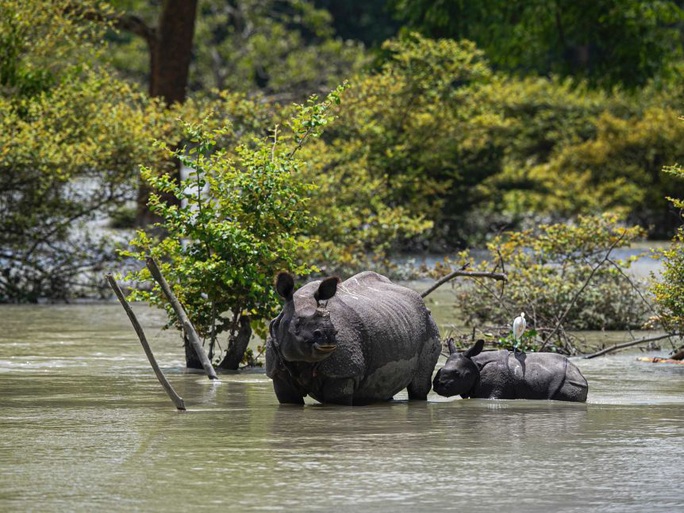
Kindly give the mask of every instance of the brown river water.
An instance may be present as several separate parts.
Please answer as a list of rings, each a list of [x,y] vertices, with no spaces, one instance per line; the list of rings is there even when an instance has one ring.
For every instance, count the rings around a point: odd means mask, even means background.
[[[404,392],[391,403],[353,408],[322,406],[310,401],[303,407],[279,406],[269,380],[260,369],[222,376],[219,383],[183,370],[182,349],[176,334],[161,330],[164,315],[143,305],[134,305],[161,366],[188,407],[188,412],[178,413],[157,382],[125,314],[119,305],[1,306],[0,315],[0,512],[232,511],[401,512],[427,511],[501,512],[684,512],[684,490],[681,485],[684,466],[684,366],[637,362],[638,350],[590,360],[575,360],[590,383],[588,404],[570,404],[551,401],[503,401],[446,399],[430,394],[428,403],[408,403]],[[431,307],[442,326],[448,325],[447,310]],[[617,341],[629,340],[623,332],[601,336]],[[665,350],[648,355],[667,355]]]

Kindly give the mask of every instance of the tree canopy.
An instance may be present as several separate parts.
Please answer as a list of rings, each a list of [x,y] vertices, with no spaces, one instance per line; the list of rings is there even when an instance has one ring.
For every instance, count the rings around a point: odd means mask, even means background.
[[[645,85],[649,79],[665,79],[682,60],[682,47],[681,31],[684,12],[679,2],[666,0],[654,2],[643,0],[513,0],[489,0],[482,2],[427,0],[391,0],[398,15],[412,29],[421,31],[424,35],[435,38],[470,39],[483,49],[496,68],[525,75],[531,74],[568,76],[605,87],[620,86],[631,88]]]

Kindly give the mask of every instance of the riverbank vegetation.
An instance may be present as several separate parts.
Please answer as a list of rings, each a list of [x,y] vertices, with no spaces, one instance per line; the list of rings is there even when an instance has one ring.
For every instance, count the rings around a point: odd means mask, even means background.
[[[459,266],[468,256],[456,252],[483,246],[510,276],[505,295],[478,285],[465,289],[458,304],[475,327],[525,309],[540,335],[550,328],[553,338],[570,329],[614,329],[639,326],[648,288],[627,277],[629,269],[612,258],[612,251],[639,238],[676,239],[672,250],[663,254],[665,273],[678,273],[681,216],[668,198],[684,198],[684,185],[674,164],[684,161],[681,82],[683,13],[677,2],[593,2],[590,10],[533,2],[493,2],[490,9],[424,0],[348,2],[345,9],[324,1],[193,1],[193,18],[180,20],[177,2],[156,6],[140,1],[5,1],[0,10],[0,302],[33,302],[105,295],[103,270],[132,268],[132,281],[149,281],[137,260],[153,254],[160,262],[218,359],[230,343],[218,348],[219,333],[235,341],[243,319],[267,319],[278,303],[268,285],[277,268],[288,268],[304,279],[310,272],[347,274],[368,267],[391,273],[398,254],[447,254]],[[674,274],[652,288],[664,326],[677,326],[679,295]],[[159,54],[160,35],[173,38],[173,22],[182,22],[186,37],[177,55]],[[164,71],[184,78],[182,91],[169,91],[159,84]],[[112,217],[138,220],[140,231],[107,227]],[[136,297],[163,305],[154,288],[140,290]],[[359,16],[359,24],[348,23],[349,11]]]

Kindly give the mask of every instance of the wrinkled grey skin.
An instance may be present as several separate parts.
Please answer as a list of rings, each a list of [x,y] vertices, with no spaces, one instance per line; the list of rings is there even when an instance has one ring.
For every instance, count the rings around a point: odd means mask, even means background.
[[[288,274],[282,273],[277,277],[276,289],[285,300],[282,312],[270,323],[270,334],[266,349],[266,373],[272,378],[275,392],[280,403],[303,404],[306,394],[323,403],[358,405],[391,400],[401,389],[408,388],[409,399],[425,400],[431,388],[431,377],[441,349],[438,330],[421,297],[414,291],[393,283],[385,277],[373,272],[362,272],[341,283],[335,278],[311,282],[294,292],[294,279]]]
[[[440,395],[448,397],[459,395],[464,398],[529,399],[547,399],[580,402],[586,402],[588,390],[588,383],[578,368],[564,356],[552,353],[537,353],[511,352],[506,350],[481,352],[484,345],[482,340],[477,341],[474,346],[462,353],[457,352],[452,340],[448,340],[450,355],[443,368],[438,371],[433,382],[433,390]]]

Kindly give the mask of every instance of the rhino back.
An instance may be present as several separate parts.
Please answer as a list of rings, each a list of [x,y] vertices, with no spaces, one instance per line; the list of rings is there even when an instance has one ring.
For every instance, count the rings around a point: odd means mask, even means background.
[[[496,397],[500,398],[582,400],[586,399],[586,381],[575,365],[562,355],[551,353],[514,353],[504,350],[482,353],[474,358],[481,371],[481,381],[477,397]],[[578,392],[571,391],[569,397],[566,389],[570,387],[573,391],[574,383],[579,388]],[[582,399],[583,384],[585,393]]]
[[[337,294],[327,303],[334,326],[338,331],[337,336],[338,348],[332,356],[321,364],[321,369],[334,374],[349,370],[350,365],[355,368],[362,366],[366,377],[370,377],[377,372],[381,375],[388,375],[380,380],[395,379],[404,383],[409,376],[401,378],[397,376],[414,369],[420,354],[425,344],[439,345],[437,329],[421,297],[415,291],[393,283],[383,276],[367,271],[350,278],[339,285]]]

